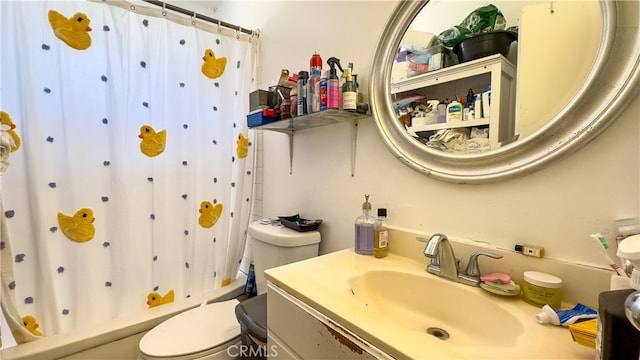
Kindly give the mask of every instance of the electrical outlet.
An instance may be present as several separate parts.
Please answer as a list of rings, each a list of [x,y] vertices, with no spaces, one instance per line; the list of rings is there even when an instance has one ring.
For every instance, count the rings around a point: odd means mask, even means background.
[[[539,246],[533,245],[524,244],[522,245],[517,245],[515,246],[515,250],[522,253],[523,255],[541,258],[544,254],[544,248]]]
[[[528,256],[539,257],[539,258],[543,257],[543,253],[544,249],[542,247],[530,245],[523,245],[523,254]]]

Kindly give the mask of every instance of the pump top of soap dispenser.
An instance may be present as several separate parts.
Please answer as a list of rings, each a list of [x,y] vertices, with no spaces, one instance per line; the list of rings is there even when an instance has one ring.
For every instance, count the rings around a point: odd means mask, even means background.
[[[369,203],[369,199],[370,195],[369,194],[365,194],[365,201],[362,205],[362,209],[365,210],[371,210],[372,208],[371,203]]]

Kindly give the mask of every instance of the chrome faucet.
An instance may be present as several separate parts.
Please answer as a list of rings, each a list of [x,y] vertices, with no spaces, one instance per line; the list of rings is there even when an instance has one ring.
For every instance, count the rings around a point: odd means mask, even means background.
[[[453,249],[446,235],[437,232],[428,239],[418,237],[417,240],[427,243],[424,250],[424,256],[431,258],[431,262],[427,267],[426,271],[441,277],[467,285],[479,286],[480,282],[480,271],[478,263],[478,257],[482,255],[497,259],[502,258],[502,255],[486,252],[475,252],[471,255],[467,266],[464,272],[460,272],[459,261],[455,256]]]
[[[436,275],[446,278],[457,282],[459,269],[458,268],[458,262],[456,258],[447,236],[443,234],[438,233],[431,236],[426,245],[424,251],[424,255],[432,259],[427,268],[427,271]]]

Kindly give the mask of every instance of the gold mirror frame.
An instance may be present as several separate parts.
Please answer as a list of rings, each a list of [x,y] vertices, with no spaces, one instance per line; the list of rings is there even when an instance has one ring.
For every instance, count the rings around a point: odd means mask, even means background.
[[[396,118],[392,105],[391,88],[391,71],[400,41],[415,17],[429,1],[400,1],[389,18],[375,50],[370,73],[369,92],[371,99],[371,108],[378,132],[385,144],[395,157],[414,170],[436,179],[457,183],[484,183],[501,181],[538,170],[543,166],[570,154],[581,148],[611,125],[637,95],[640,87],[640,12],[639,1],[599,1],[602,12],[603,28],[602,37],[594,65],[588,74],[583,84],[563,109],[544,126],[525,138],[497,149],[483,153],[463,155],[446,153],[431,149],[412,137]]]

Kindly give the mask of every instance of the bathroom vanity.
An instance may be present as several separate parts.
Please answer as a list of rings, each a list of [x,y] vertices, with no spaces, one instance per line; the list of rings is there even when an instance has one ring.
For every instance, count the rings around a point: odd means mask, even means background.
[[[428,259],[417,260],[393,253],[382,259],[355,254],[351,248],[265,271],[268,282],[268,345],[273,357],[299,359],[328,358],[342,359],[346,358],[483,359],[511,358],[526,359],[594,359],[594,350],[573,342],[568,328],[536,323],[535,316],[540,310],[516,297],[496,296],[476,287],[453,282],[425,272]]]

